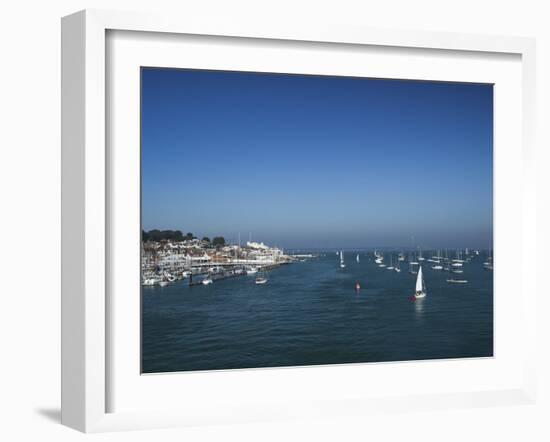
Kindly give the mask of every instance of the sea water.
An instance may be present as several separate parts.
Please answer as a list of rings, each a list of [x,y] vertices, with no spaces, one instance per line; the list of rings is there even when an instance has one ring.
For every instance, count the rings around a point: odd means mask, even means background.
[[[340,269],[338,256],[333,252],[326,252],[315,258],[282,266],[269,272],[269,282],[264,285],[255,285],[255,275],[243,276],[191,287],[186,279],[163,287],[142,287],[142,372],[147,373],[182,371],[313,365],[476,357],[489,357],[493,355],[493,273],[482,266],[484,259],[479,256],[463,266],[464,274],[455,274],[431,268],[432,263],[424,261],[423,270],[428,296],[414,301],[416,275],[409,274],[407,262],[401,262],[401,273],[378,267],[371,253],[359,252],[360,262],[355,261],[357,252],[345,253],[346,269]],[[446,279],[468,279],[468,284],[448,284]],[[355,289],[357,281],[361,288]]]

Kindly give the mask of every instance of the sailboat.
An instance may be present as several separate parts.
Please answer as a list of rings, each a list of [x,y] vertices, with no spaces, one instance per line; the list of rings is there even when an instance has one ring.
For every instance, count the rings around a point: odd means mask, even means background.
[[[208,274],[201,282],[203,285],[208,285],[213,283],[210,272]]]
[[[261,270],[255,280],[255,284],[264,284],[268,282],[267,273],[265,270]]]
[[[388,270],[392,270],[394,269],[392,261],[392,254],[390,254],[390,266],[386,267]]]
[[[414,296],[417,299],[424,298],[427,294],[422,272],[422,266],[420,266],[418,272],[416,283],[416,288]]]
[[[487,270],[493,270],[493,260],[491,254],[491,250],[489,250],[488,255],[487,261],[483,263],[484,268]]]
[[[340,251],[340,268],[342,268],[342,269],[346,267],[344,261],[343,251]]]
[[[446,280],[447,283],[460,284],[464,284],[468,283],[468,280],[461,279],[457,279],[451,278]]]
[[[360,261],[359,254],[357,254],[356,258],[356,262],[359,263],[360,263]]]
[[[400,259],[398,259],[397,263],[394,269],[397,272],[401,272],[400,263]]]

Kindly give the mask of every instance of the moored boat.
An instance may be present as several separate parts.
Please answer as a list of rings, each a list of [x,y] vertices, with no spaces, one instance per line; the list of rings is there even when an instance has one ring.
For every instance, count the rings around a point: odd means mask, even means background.
[[[458,284],[464,284],[468,283],[468,281],[463,279],[457,279],[451,278],[446,280],[447,283]]]

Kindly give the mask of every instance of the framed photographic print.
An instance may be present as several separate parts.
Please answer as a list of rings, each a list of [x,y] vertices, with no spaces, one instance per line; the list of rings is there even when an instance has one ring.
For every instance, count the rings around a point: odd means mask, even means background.
[[[535,280],[525,260],[534,253],[533,154],[534,43],[530,39],[341,28],[277,28],[239,23],[219,25],[136,14],[87,11],[63,18],[63,423],[84,431],[259,420],[403,410],[530,402],[534,395],[533,352]]]

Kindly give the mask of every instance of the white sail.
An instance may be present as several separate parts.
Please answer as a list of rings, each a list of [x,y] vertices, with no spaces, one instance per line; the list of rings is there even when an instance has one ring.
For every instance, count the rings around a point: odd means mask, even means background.
[[[357,263],[361,262],[360,261],[359,254],[357,254],[356,259]]]
[[[423,292],[423,283],[422,266],[420,266],[418,272],[416,284],[416,292]]]

